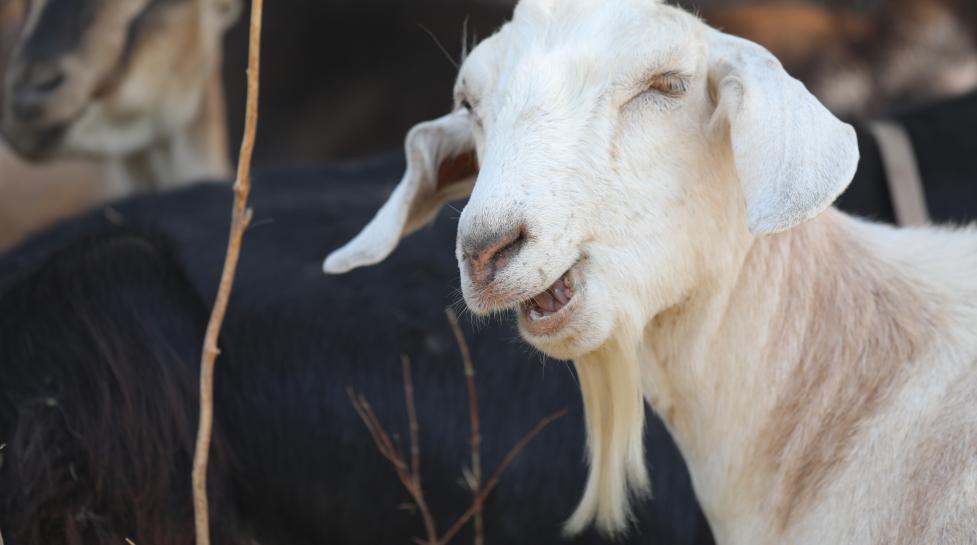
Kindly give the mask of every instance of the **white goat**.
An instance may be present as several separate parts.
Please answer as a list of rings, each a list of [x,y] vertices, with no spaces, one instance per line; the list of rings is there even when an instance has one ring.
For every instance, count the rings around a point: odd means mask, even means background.
[[[663,417],[684,453],[700,500],[720,544],[977,544],[977,234],[973,230],[893,229],[849,217],[829,207],[854,174],[858,156],[853,130],[835,118],[761,46],[713,30],[689,14],[652,0],[523,0],[510,23],[471,52],[457,77],[455,112],[414,128],[407,138],[408,167],[404,179],[365,230],[326,260],[325,270],[336,273],[384,259],[403,236],[431,220],[443,202],[472,189],[458,226],[457,252],[465,301],[476,315],[514,309],[523,338],[546,354],[575,360],[586,408],[591,466],[590,481],[567,529],[577,531],[592,521],[611,533],[627,526],[629,495],[649,489],[642,456],[643,399]]]

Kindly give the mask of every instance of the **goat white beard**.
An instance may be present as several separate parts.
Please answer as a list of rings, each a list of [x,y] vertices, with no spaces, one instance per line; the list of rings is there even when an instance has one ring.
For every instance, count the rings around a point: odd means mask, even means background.
[[[588,442],[589,475],[583,496],[577,508],[564,527],[568,534],[578,534],[593,522],[602,533],[613,535],[626,532],[632,519],[630,505],[632,499],[650,494],[651,485],[645,461],[643,439],[645,411],[639,360],[635,344],[619,338],[574,362],[579,378],[584,408]]]

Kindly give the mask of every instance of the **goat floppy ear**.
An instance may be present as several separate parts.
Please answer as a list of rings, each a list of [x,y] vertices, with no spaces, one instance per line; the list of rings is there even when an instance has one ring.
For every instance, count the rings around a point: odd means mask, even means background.
[[[755,234],[773,233],[787,229],[817,215],[831,204],[852,180],[858,161],[858,148],[854,129],[836,118],[798,81],[787,74],[779,62],[769,51],[754,43],[709,29],[709,76],[716,93],[717,109],[711,124],[715,128],[728,124],[734,162],[746,203],[749,229]]]
[[[406,139],[406,171],[401,181],[368,225],[352,241],[328,255],[323,268],[326,273],[343,273],[355,268],[380,262],[394,250],[400,239],[432,221],[441,207],[447,202],[468,196],[472,190],[477,172],[477,160],[475,155],[470,114],[463,110],[415,126],[410,130]]]

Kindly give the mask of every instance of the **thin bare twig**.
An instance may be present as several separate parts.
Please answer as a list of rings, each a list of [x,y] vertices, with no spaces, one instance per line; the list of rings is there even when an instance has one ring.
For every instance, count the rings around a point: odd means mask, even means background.
[[[408,413],[410,452],[411,454],[411,472],[419,481],[420,471],[419,432],[414,401],[414,390],[409,358],[405,355],[401,355],[403,380],[405,395],[405,401]]]
[[[380,424],[368,401],[362,396],[355,393],[352,389],[348,389],[347,392],[352,402],[355,409],[367,427],[378,449],[384,457],[388,459],[399,473],[407,470],[407,466],[399,456],[390,439]],[[412,480],[408,479],[409,484]]]
[[[478,466],[478,477],[475,485],[472,504],[452,525],[442,536],[438,537],[433,517],[424,498],[420,482],[419,462],[418,429],[414,404],[414,390],[409,358],[402,356],[404,386],[410,430],[412,464],[407,464],[397,450],[364,396],[358,394],[351,388],[346,389],[352,404],[366,426],[378,450],[393,466],[401,482],[413,499],[423,519],[428,537],[426,541],[418,539],[412,540],[419,545],[446,545],[474,517],[481,516],[484,503],[499,482],[501,476],[522,450],[544,429],[552,423],[568,413],[565,409],[549,415],[542,419],[509,450],[488,480],[481,486],[480,479],[481,475],[480,460],[476,458],[480,448],[479,427],[474,378],[474,369],[468,348],[455,315],[450,309],[445,309],[462,353],[469,390],[469,403],[472,421],[473,474]],[[482,528],[476,527],[476,540],[483,539]]]
[[[410,445],[412,461],[409,467],[397,451],[389,436],[384,430],[367,400],[361,395],[356,394],[352,389],[348,389],[348,394],[355,409],[369,430],[379,451],[394,467],[400,481],[412,497],[421,515],[428,538],[427,543],[435,544],[439,543],[434,519],[424,497],[420,479],[419,460],[418,428],[414,403],[414,393],[410,362],[406,356],[402,356],[402,369],[404,380],[405,402],[407,407],[410,431]]]
[[[414,400],[414,391],[410,360],[406,355],[402,355],[402,370],[404,385],[405,399],[408,415],[409,435],[411,458],[411,474],[416,493],[415,501],[422,516],[426,531],[432,543],[438,542],[434,519],[425,501],[421,484],[418,425]]]
[[[451,308],[447,307],[445,312],[462,356],[468,394],[471,436],[471,463],[473,503],[475,510],[473,525],[474,536],[473,545],[484,545],[484,526],[482,510],[482,502],[480,497],[482,476],[480,451],[481,437],[474,366],[471,357],[469,348],[461,329],[456,315]]]
[[[239,258],[243,235],[252,217],[252,211],[247,205],[250,188],[250,171],[257,124],[260,57],[260,46],[263,0],[252,0],[250,26],[247,78],[247,96],[245,126],[239,158],[237,176],[234,186],[234,199],[228,245],[217,295],[207,328],[201,357],[199,422],[194,455],[192,476],[196,545],[209,545],[210,541],[208,500],[206,486],[207,470],[213,423],[213,382],[215,362],[220,351],[217,345],[217,340],[227,307]]]
[[[536,437],[540,432],[555,421],[566,415],[568,410],[562,409],[543,418],[521,439],[513,446],[487,481],[481,490],[478,499],[479,506],[481,506],[497,485],[503,473],[530,441]],[[456,520],[454,524],[442,535],[442,544],[450,541],[464,526],[467,522],[476,512],[474,501],[472,506]]]

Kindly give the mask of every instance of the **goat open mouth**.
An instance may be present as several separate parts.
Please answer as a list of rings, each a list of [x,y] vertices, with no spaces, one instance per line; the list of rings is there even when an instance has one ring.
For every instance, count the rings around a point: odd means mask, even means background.
[[[537,336],[544,336],[552,334],[561,329],[568,318],[572,306],[575,306],[577,293],[579,286],[573,273],[575,267],[571,267],[552,284],[542,292],[521,303],[523,322],[523,327],[530,333]]]
[[[573,284],[569,276],[569,270],[544,291],[525,302],[527,317],[531,320],[535,321],[544,319],[557,313],[565,307],[573,297],[574,293]]]

